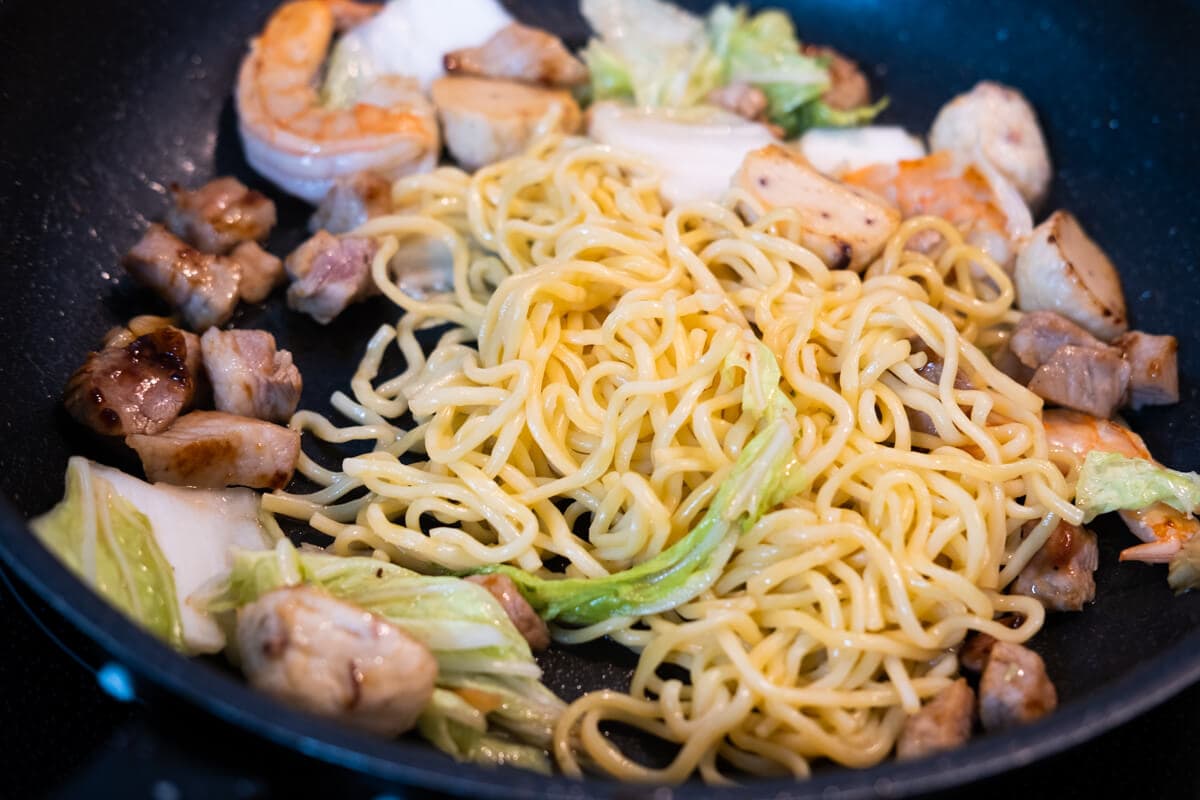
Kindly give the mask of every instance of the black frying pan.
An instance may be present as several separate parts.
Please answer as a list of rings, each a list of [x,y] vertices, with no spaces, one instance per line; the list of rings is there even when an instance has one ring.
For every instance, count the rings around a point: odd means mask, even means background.
[[[121,274],[117,259],[165,205],[162,186],[230,172],[266,190],[241,159],[229,94],[246,39],[260,28],[274,2],[161,0],[107,4],[42,0],[0,0],[0,364],[0,383],[6,393],[0,478],[7,499],[0,509],[0,556],[47,602],[134,672],[139,680],[276,742],[387,779],[476,796],[649,796],[647,791],[596,779],[582,782],[459,765],[415,739],[387,742],[290,710],[248,689],[218,662],[182,659],[95,598],[31,538],[22,521],[59,499],[67,456],[76,451],[135,470],[121,450],[80,433],[57,404],[65,379],[111,324],[158,306]],[[775,1],[794,12],[803,39],[834,45],[863,62],[893,103],[884,118],[924,132],[941,102],[983,78],[1002,80],[1024,90],[1040,112],[1057,170],[1050,206],[1072,208],[1120,267],[1135,326],[1180,337],[1183,399],[1180,405],[1138,413],[1131,420],[1161,460],[1183,469],[1200,467],[1200,333],[1200,169],[1199,10],[1193,2],[1138,4],[999,2],[986,3]],[[1028,728],[975,740],[957,752],[926,761],[856,772],[830,767],[807,782],[778,781],[753,784],[753,792],[784,797],[849,797],[916,792],[977,779],[1076,744],[1136,715],[1200,678],[1200,593],[1173,598],[1162,568],[1117,563],[1116,553],[1131,540],[1119,525],[1103,525],[1097,602],[1082,614],[1053,616],[1034,645],[1044,655],[1063,702],[1058,712]],[[239,312],[235,325],[270,329],[295,354],[306,378],[304,406],[325,409],[329,392],[346,384],[369,332],[396,313],[381,301],[358,308],[324,330],[275,301]],[[544,661],[548,683],[567,699],[593,688],[624,685],[633,659],[613,645],[552,652]],[[510,3],[521,18],[554,29],[578,45],[586,34],[572,1]],[[301,240],[306,208],[276,194],[282,222],[271,247],[280,254]],[[679,796],[724,796],[730,791],[688,785]]]

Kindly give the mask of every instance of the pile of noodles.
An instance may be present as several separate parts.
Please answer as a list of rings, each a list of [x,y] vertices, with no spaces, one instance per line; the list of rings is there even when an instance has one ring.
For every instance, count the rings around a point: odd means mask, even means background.
[[[549,577],[548,561],[572,576],[602,576],[644,561],[677,541],[699,520],[758,421],[743,410],[744,371],[726,367],[732,351],[758,339],[776,356],[781,390],[795,408],[797,457],[808,479],[806,487],[748,528],[712,588],[674,611],[553,633],[564,644],[609,636],[640,654],[629,690],[588,693],[571,703],[556,732],[555,757],[568,775],[587,767],[624,779],[679,782],[694,774],[714,783],[740,773],[806,776],[814,758],[865,767],[889,755],[906,716],[955,679],[956,647],[970,630],[1021,642],[1040,630],[1044,611],[1036,599],[1000,593],[1063,518],[1077,522],[1066,480],[1048,458],[1039,399],[996,369],[984,354],[1014,321],[1012,285],[1002,269],[939,218],[905,222],[865,274],[831,270],[794,240],[795,212],[768,212],[734,191],[723,203],[663,208],[653,167],[584,139],[545,137],[524,155],[469,174],[450,168],[399,181],[392,192],[395,214],[374,219],[355,232],[380,243],[373,274],[381,290],[406,313],[374,335],[352,381],[353,399],[339,392],[333,406],[353,423],[343,428],[312,412],[297,413],[291,425],[328,442],[373,441],[373,450],[330,470],[304,457],[301,472],[325,488],[313,494],[267,496],[266,509],[310,522],[339,554],[364,553],[429,570],[457,571],[504,562]],[[421,300],[403,292],[392,254],[422,244],[453,260],[454,292]],[[650,769],[627,757],[603,732],[612,721],[632,725],[679,747],[666,769]],[[943,238],[934,258],[904,248],[907,241],[932,229]],[[414,331],[448,321],[454,325],[426,355]],[[394,343],[407,361],[403,374],[379,378],[380,363]],[[1015,630],[994,620],[1007,612],[1024,620]]]

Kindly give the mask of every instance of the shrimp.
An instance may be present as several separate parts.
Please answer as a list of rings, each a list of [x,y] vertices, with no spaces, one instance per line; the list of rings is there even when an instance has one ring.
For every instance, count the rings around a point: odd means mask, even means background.
[[[987,167],[973,162],[964,164],[950,151],[938,151],[924,157],[868,166],[841,176],[843,182],[873,191],[887,199],[906,218],[927,214],[942,216],[964,233],[970,243],[980,247],[999,263],[1008,267],[1015,259],[1018,246],[1032,232],[1032,219],[1027,206],[1013,187]],[[934,246],[935,242],[912,242],[916,249],[924,250]]]
[[[1143,440],[1131,430],[1115,422],[1068,410],[1056,409],[1044,412],[1043,422],[1051,452],[1067,455],[1081,461],[1090,451],[1113,452],[1129,457],[1153,460]],[[1163,503],[1158,503],[1139,510],[1123,510],[1118,513],[1133,534],[1146,543],[1122,550],[1119,560],[1164,563],[1170,561],[1200,530],[1200,521]]]
[[[350,105],[336,108],[322,103],[318,88],[320,74],[334,32],[361,22],[378,7],[341,0],[297,0],[281,6],[269,20],[261,35],[253,41],[239,71],[236,93],[239,128],[248,162],[254,169],[290,193],[314,203],[324,196],[337,177],[370,170],[391,179],[432,168],[440,147],[435,111],[412,77],[382,76],[367,84]]]

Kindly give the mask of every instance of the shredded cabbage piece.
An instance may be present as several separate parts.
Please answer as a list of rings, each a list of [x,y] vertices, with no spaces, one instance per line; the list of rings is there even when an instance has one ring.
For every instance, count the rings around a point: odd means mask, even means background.
[[[418,722],[419,730],[435,745],[458,759],[498,765],[507,764],[543,771],[549,764],[544,751],[550,744],[555,723],[565,706],[562,701],[540,682],[541,672],[526,642],[497,600],[483,587],[452,576],[427,576],[373,558],[336,556],[298,550],[285,539],[270,552],[237,552],[229,578],[211,588],[205,604],[214,613],[236,609],[275,589],[302,584],[314,585],[343,600],[380,616],[428,646],[439,664],[435,697]],[[486,711],[473,708],[463,697],[486,700]]]
[[[65,495],[62,501],[47,513],[31,521],[30,526],[38,538],[69,568],[106,599],[136,622],[177,649],[184,650],[183,630],[173,571],[158,545],[149,519],[115,490],[110,482],[94,474],[88,461],[81,457],[72,457],[68,464]]]
[[[544,579],[508,565],[484,568],[479,572],[499,572],[509,576],[538,613],[546,620],[582,627],[620,616],[640,616],[670,610],[691,600],[711,586],[731,556],[739,533],[746,529],[771,508],[795,492],[802,479],[794,458],[795,434],[785,419],[775,419],[747,443],[701,521],[683,538],[654,557],[627,570],[599,578]],[[774,400],[768,397],[769,407],[778,408]]]
[[[40,539],[95,590],[135,620],[179,650],[191,654],[220,652],[227,642],[217,620],[188,601],[191,593],[229,573],[233,548],[270,548],[273,537],[282,534],[264,526],[256,492],[243,488],[203,489],[150,483],[78,456],[68,462],[66,496],[54,509],[30,523]]]
[[[825,57],[804,55],[789,15],[774,9],[751,15],[745,8],[718,4],[703,19],[661,0],[582,0],[581,9],[596,35],[581,53],[590,70],[592,100],[623,99],[644,107],[684,108],[705,103],[710,91],[732,83],[745,83],[759,88],[768,99],[766,117],[792,137],[810,127],[843,127],[869,123],[887,104],[887,100],[849,110],[834,110],[820,99],[832,84]]]
[[[1190,514],[1200,506],[1200,474],[1180,472],[1163,467],[1144,459],[1127,457],[1117,453],[1092,451],[1086,457],[1078,476],[1075,505],[1085,512],[1084,522],[1090,521],[1100,514],[1120,510],[1136,510],[1161,502],[1185,514]]]

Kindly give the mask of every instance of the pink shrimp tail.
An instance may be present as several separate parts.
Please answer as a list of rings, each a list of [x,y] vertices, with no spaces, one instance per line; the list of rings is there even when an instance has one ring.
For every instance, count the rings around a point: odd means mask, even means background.
[[[1182,544],[1177,540],[1168,540],[1146,543],[1127,548],[1120,553],[1119,561],[1138,561],[1146,563],[1167,563],[1182,550]]]

